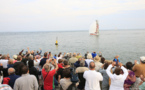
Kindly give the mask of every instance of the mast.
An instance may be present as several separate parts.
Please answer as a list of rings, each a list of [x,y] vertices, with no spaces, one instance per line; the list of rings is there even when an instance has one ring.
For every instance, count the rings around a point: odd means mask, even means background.
[[[98,20],[96,20],[96,33],[95,31],[96,35],[99,35],[99,27]]]

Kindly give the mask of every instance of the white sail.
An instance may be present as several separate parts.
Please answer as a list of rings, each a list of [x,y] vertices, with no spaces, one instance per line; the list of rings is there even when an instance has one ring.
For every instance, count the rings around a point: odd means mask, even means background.
[[[89,31],[90,35],[99,35],[99,25],[97,20],[94,22],[93,22],[91,26]]]

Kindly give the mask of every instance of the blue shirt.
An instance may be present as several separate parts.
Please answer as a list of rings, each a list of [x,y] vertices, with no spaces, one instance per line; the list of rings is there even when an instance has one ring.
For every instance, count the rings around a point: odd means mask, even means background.
[[[97,54],[96,53],[92,53],[92,56],[93,58],[97,56]]]
[[[7,77],[11,78],[10,79],[9,84],[13,89],[14,84],[16,79],[20,77],[21,76],[13,74]]]
[[[117,62],[117,59],[112,60],[116,62]],[[120,59],[118,57],[118,59],[120,63]]]

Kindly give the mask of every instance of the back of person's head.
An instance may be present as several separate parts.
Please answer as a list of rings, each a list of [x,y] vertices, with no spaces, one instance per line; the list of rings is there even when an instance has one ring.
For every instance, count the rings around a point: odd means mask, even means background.
[[[45,71],[48,72],[50,71],[50,65],[49,64],[45,64],[44,67]]]
[[[51,52],[48,53],[51,54]]]
[[[39,55],[34,56],[37,58],[35,59],[40,59],[42,57]]]
[[[80,67],[84,67],[85,66],[85,62],[86,61],[82,60],[80,62]]]
[[[97,62],[101,61],[100,60],[100,58],[101,57],[98,56],[94,57],[94,61]]]
[[[29,70],[29,68],[25,65],[24,65],[21,70],[22,70],[22,74],[27,74]]]
[[[87,59],[92,59],[92,54],[88,53],[87,55]]]
[[[92,59],[92,54],[90,53],[87,54],[87,59]]]
[[[17,61],[21,61],[22,59],[21,55],[18,55],[17,57]]]
[[[9,59],[8,62],[8,64],[13,64],[13,60],[11,59]]]
[[[116,54],[115,59],[118,59],[119,57],[119,55],[117,55]]]
[[[63,61],[64,60],[60,59],[59,58],[58,63],[62,63]]]
[[[34,60],[29,60],[28,63],[29,68],[33,67],[34,65]]]
[[[65,59],[63,63],[65,64],[63,65],[68,65],[68,61],[66,60]]]
[[[133,65],[132,62],[127,62],[126,64],[126,68],[130,70],[132,70]]]
[[[120,74],[122,71],[120,67],[116,67],[114,72],[116,75],[120,75]]]
[[[29,55],[28,59],[31,60],[33,60],[34,59],[33,55]]]
[[[7,55],[2,55],[1,59],[7,59]]]
[[[105,64],[103,63],[105,63],[105,58],[103,57],[101,57],[101,63]]]
[[[13,55],[13,59],[17,60],[17,55]]]
[[[44,55],[45,58],[47,58],[47,52],[45,52]]]
[[[15,69],[13,68],[9,68],[8,71],[9,76],[10,75],[15,74]]]
[[[63,76],[66,78],[70,78],[71,77],[71,73],[70,69],[67,68],[63,70]]]
[[[73,57],[76,57],[76,53],[75,54],[74,52]]]
[[[109,63],[105,63],[104,65],[104,69],[107,69],[109,65]]]
[[[94,62],[90,62],[89,68],[91,69],[89,70],[94,70],[95,68],[95,63]]]

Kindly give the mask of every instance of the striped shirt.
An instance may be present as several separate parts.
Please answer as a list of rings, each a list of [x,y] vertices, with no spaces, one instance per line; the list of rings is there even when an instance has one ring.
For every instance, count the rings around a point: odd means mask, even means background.
[[[8,85],[4,84],[0,84],[0,90],[12,90],[12,88]]]

